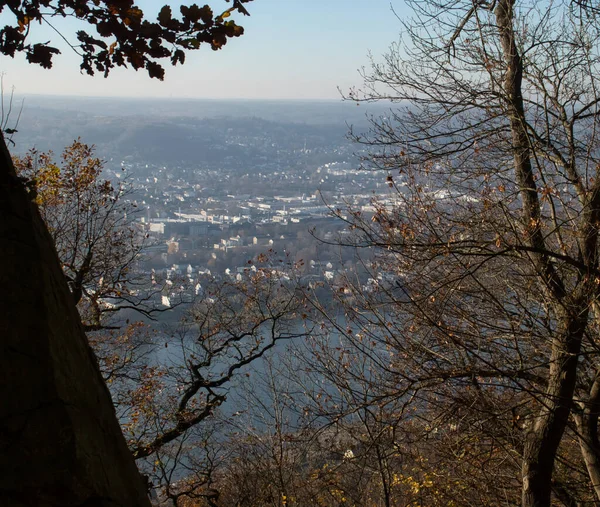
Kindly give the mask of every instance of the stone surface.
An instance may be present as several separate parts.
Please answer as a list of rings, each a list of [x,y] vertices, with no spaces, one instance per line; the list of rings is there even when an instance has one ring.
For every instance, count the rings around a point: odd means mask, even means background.
[[[133,507],[150,505],[143,483],[121,432],[108,391],[101,377],[96,360],[87,342],[50,238],[35,206],[16,177],[5,143],[0,140],[0,413],[0,506],[74,506],[103,507],[114,506]]]

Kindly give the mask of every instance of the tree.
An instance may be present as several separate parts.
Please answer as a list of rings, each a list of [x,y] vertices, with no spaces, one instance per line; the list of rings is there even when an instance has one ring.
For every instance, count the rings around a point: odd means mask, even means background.
[[[252,0],[233,0],[233,6],[217,16],[207,4],[200,8],[197,4],[180,6],[181,19],[174,18],[171,7],[166,4],[160,11],[155,22],[144,21],[144,12],[131,0],[88,2],[80,2],[73,0],[39,1],[26,1],[8,2],[0,7],[0,12],[6,8],[14,17],[14,24],[5,26],[0,32],[0,54],[12,57],[22,51],[29,62],[51,69],[54,55],[59,54],[59,50],[48,43],[30,42],[31,37],[35,34],[34,22],[47,24],[53,28],[51,21],[55,16],[64,17],[71,16],[94,27],[96,34],[92,35],[83,30],[77,32],[77,44],[69,44],[82,58],[81,69],[91,75],[100,71],[106,77],[115,66],[130,66],[136,70],[145,68],[150,77],[164,79],[164,69],[158,60],[168,58],[173,65],[185,63],[185,51],[197,49],[204,44],[209,44],[214,51],[222,48],[229,38],[242,35],[244,30],[229,18],[234,11],[249,15],[243,4]]]
[[[115,505],[148,505],[145,488],[122,436],[109,395],[85,338],[76,309],[49,234],[34,202],[18,178],[3,136],[0,146],[0,210],[4,218],[0,223],[0,280],[4,288],[0,321],[2,336],[2,401],[0,435],[4,456],[0,497],[5,505],[64,505],[66,499],[73,504]],[[182,20],[174,20],[168,7],[162,9],[157,23],[145,23],[142,11],[131,2],[67,2],[58,0],[39,2],[11,2],[1,5],[14,15],[14,22],[0,30],[0,48],[3,55],[12,56],[22,51],[31,63],[37,63],[49,68],[57,49],[42,42],[31,42],[34,22],[50,22],[52,16],[71,16],[95,26],[99,39],[80,30],[77,49],[82,55],[82,68],[88,72],[101,71],[105,74],[116,65],[131,65],[134,69],[145,68],[152,77],[163,78],[163,70],[157,59],[170,58],[172,63],[183,62],[185,50],[199,48],[205,41],[217,50],[228,37],[240,35],[242,31],[236,24],[225,19],[234,11],[244,13],[243,0],[235,1],[232,8],[215,17],[209,7],[181,6]]]
[[[74,301],[77,306],[86,332],[110,327],[106,317],[124,309],[134,309],[148,316],[158,310],[146,304],[161,288],[150,290],[150,280],[144,281],[135,272],[135,267],[145,243],[144,232],[135,224],[137,206],[128,199],[129,188],[125,182],[119,182],[116,186],[102,177],[103,161],[94,156],[94,149],[77,140],[63,150],[60,163],[56,163],[51,152],[41,153],[31,149],[24,157],[17,157],[14,161],[18,176],[23,179],[42,216],[54,243]]]
[[[366,358],[369,366],[351,377],[354,383],[371,386],[363,406],[404,400],[416,418],[424,420],[423,439],[435,428],[451,438],[450,425],[463,431],[454,441],[471,461],[471,474],[489,473],[499,452],[513,472],[522,474],[522,506],[550,506],[552,496],[567,505],[600,499],[597,422],[598,236],[600,205],[600,180],[598,176],[598,53],[600,30],[597,8],[587,2],[536,3],[523,1],[410,2],[417,16],[404,23],[404,41],[393,47],[382,64],[374,63],[362,89],[350,91],[349,98],[359,101],[389,100],[399,105],[387,117],[373,119],[370,133],[352,133],[356,141],[372,148],[364,165],[385,172],[391,195],[374,203],[377,212],[366,216],[354,210],[337,212],[355,232],[353,247],[379,249],[379,257],[370,268],[377,283],[370,293],[349,280],[341,298],[347,323],[332,322],[346,344]],[[323,362],[324,370],[344,362]],[[494,459],[483,460],[486,446]],[[517,502],[514,489],[508,497]]]
[[[215,492],[211,485],[214,473],[220,470],[211,454],[220,446],[218,431],[209,431],[215,424],[211,419],[228,398],[236,377],[242,374],[281,344],[305,335],[306,331],[298,326],[297,322],[304,303],[293,288],[281,283],[276,271],[267,266],[254,271],[250,269],[234,282],[214,282],[203,287],[203,293],[194,304],[187,319],[165,344],[162,362],[144,371],[142,381],[133,383],[129,377],[118,377],[111,387],[116,394],[115,405],[131,450],[143,469],[170,494],[182,499],[198,497],[211,498]],[[172,476],[185,479],[173,487],[168,479]],[[147,466],[157,462],[160,466]]]
[[[127,187],[123,182],[116,186],[102,177],[103,162],[94,156],[94,150],[78,140],[64,150],[58,164],[52,154],[30,150],[23,158],[15,158],[15,167],[36,203],[52,237],[68,284],[104,379],[108,383],[117,413],[131,448],[143,469],[150,460],[155,466],[147,470],[155,488],[177,503],[192,498],[212,498],[211,480],[218,467],[212,454],[220,447],[219,438],[210,421],[226,398],[235,375],[258,360],[278,342],[301,336],[290,328],[301,300],[274,275],[267,255],[257,264],[250,264],[236,282],[204,281],[190,313],[174,334],[178,339],[170,339],[161,331],[144,324],[110,320],[106,318],[124,309],[135,309],[150,317],[158,310],[146,304],[169,286],[152,285],[136,274],[135,265],[143,247],[143,233],[135,223],[136,207],[127,198]],[[166,345],[169,359],[162,351]]]

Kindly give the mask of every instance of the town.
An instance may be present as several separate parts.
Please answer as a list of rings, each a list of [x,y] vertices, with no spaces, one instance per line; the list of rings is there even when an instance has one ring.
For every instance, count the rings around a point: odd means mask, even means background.
[[[370,273],[356,259],[356,250],[340,246],[351,241],[351,231],[344,219],[350,210],[372,215],[375,202],[378,206],[396,203],[397,195],[388,188],[386,172],[361,169],[361,158],[368,154],[364,148],[348,139],[348,117],[366,129],[365,115],[337,103],[311,104],[300,107],[292,103],[256,103],[243,106],[226,102],[209,105],[220,115],[210,118],[192,116],[209,113],[202,101],[174,107],[171,102],[168,115],[159,103],[151,104],[158,112],[149,120],[149,109],[139,103],[133,114],[125,115],[111,111],[112,101],[101,102],[79,99],[77,112],[60,110],[60,129],[46,129],[56,113],[53,104],[61,105],[60,99],[51,99],[36,108],[36,123],[28,124],[29,116],[24,115],[28,138],[19,138],[21,150],[33,145],[58,152],[69,142],[71,125],[77,121],[84,142],[95,145],[97,154],[104,160],[103,177],[122,185],[134,216],[129,218],[145,236],[143,250],[136,267],[141,279],[152,294],[152,305],[164,308],[183,300],[192,301],[199,295],[206,280],[239,279],[248,269],[256,269],[253,263],[258,256],[265,255],[277,264],[278,273],[283,281],[296,280],[309,287],[324,285],[339,287],[347,274],[358,270],[366,291],[389,274],[378,272]],[[329,107],[335,114],[322,123],[321,116]],[[371,253],[363,251],[359,253],[366,261]],[[155,291],[157,285],[164,286],[163,290]]]

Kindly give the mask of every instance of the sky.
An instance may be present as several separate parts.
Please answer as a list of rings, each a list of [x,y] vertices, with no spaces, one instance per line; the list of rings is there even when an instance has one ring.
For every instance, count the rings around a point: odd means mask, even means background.
[[[15,93],[21,96],[31,94],[136,97],[240,99],[340,99],[338,87],[345,90],[363,83],[358,70],[370,65],[369,53],[377,59],[398,39],[401,26],[398,17],[407,15],[403,0],[255,0],[246,5],[252,16],[235,18],[246,30],[241,38],[231,39],[222,50],[213,52],[208,46],[189,54],[184,66],[168,67],[165,81],[151,80],[144,71],[125,69],[114,70],[107,80],[101,76],[89,77],[80,73],[78,56],[64,44],[59,44],[58,36],[47,27],[36,25],[33,36],[38,41],[52,41],[63,53],[55,57],[53,70],[47,70],[28,64],[21,55],[14,59],[2,56],[0,70],[4,75],[4,89],[15,88]],[[152,20],[165,1],[144,0],[136,2]],[[68,39],[74,41],[77,27],[74,22],[53,22]],[[199,4],[209,3],[216,11],[232,5],[220,0],[203,0]],[[176,11],[181,2],[168,2]],[[0,24],[4,25],[8,20],[1,14]]]

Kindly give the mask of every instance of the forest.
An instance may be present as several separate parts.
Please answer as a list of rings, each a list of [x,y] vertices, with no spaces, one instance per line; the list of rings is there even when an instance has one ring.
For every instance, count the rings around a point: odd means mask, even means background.
[[[137,211],[128,186],[105,177],[103,160],[80,138],[57,156],[39,150],[10,154],[18,123],[2,108],[0,155],[0,397],[0,505],[20,507],[49,506],[324,506],[461,506],[582,507],[600,504],[600,130],[600,4],[591,0],[405,0],[413,14],[398,18],[399,41],[361,72],[362,85],[341,92],[345,101],[361,105],[382,104],[387,112],[369,116],[365,127],[348,127],[359,157],[357,169],[380,174],[389,192],[384,200],[374,194],[367,210],[349,202],[328,208],[336,224],[329,235],[294,228],[310,256],[321,250],[339,253],[346,275],[312,280],[302,256],[255,245],[245,267],[229,278],[208,276],[195,279],[195,298],[159,307],[151,303],[192,280],[148,276],[137,269],[150,235],[135,219]],[[214,1],[212,6],[163,6],[154,22],[131,0],[0,2],[10,21],[0,32],[1,58],[24,54],[30,64],[50,69],[61,52],[50,42],[35,39],[35,25],[56,16],[74,16],[87,28],[76,33],[82,72],[109,77],[119,66],[147,72],[149,79],[169,79],[167,64],[184,65],[188,52],[207,46],[216,51],[245,41],[243,20],[261,0]],[[176,310],[176,324],[161,328],[159,315]]]

